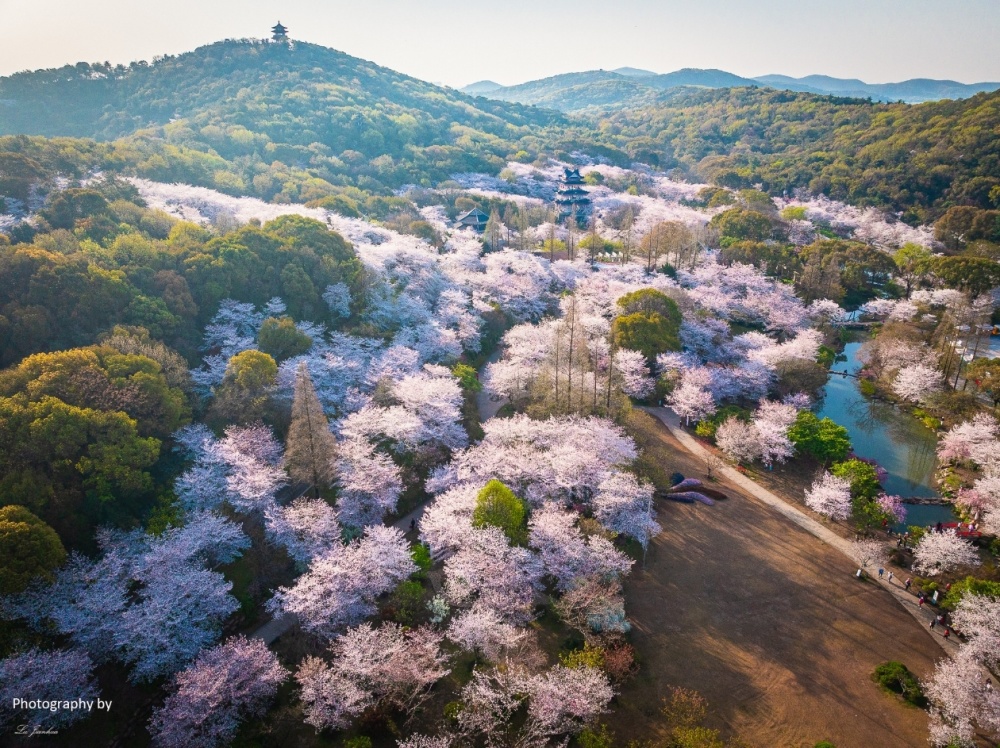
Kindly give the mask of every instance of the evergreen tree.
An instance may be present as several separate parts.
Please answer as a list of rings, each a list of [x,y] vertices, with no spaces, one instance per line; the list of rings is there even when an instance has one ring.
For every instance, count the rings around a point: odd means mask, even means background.
[[[527,540],[526,524],[527,512],[527,505],[520,499],[504,484],[493,478],[479,491],[472,517],[472,523],[474,527],[492,526],[501,529],[511,543],[522,546]]]
[[[336,451],[336,441],[330,429],[305,363],[299,365],[296,378],[291,421],[287,439],[285,459],[289,473],[294,481],[311,483],[318,499],[319,489],[331,485],[335,476],[334,460]]]
[[[493,209],[484,230],[484,242],[487,250],[492,251],[499,251],[502,247],[504,226],[496,209]]]

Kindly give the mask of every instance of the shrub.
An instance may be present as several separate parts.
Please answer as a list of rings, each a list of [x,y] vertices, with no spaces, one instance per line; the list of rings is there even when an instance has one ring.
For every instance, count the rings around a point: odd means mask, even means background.
[[[464,392],[478,392],[482,390],[482,385],[478,377],[477,371],[472,367],[468,365],[459,363],[452,368],[452,373],[459,381],[460,386]]]
[[[992,581],[968,576],[954,583],[939,605],[946,610],[954,610],[963,598],[969,594],[1000,599],[1000,582]]]
[[[926,533],[926,528],[922,526],[910,525],[906,527],[910,537],[910,543],[914,544],[918,543]]]
[[[598,731],[590,728],[585,729],[576,736],[574,745],[578,746],[578,748],[613,748],[614,744],[612,735],[608,730],[607,726],[602,724]]]
[[[856,459],[851,459],[833,465],[830,470],[832,474],[849,482],[852,498],[873,499],[881,492],[881,486],[879,482],[877,469],[869,463]]]
[[[411,551],[411,558],[419,570],[413,574],[413,578],[423,578],[432,567],[433,561],[428,546],[422,543],[415,544]]]
[[[814,748],[836,748],[835,744],[831,742],[823,740],[825,741],[820,741],[815,744]]]
[[[607,647],[604,651],[604,669],[609,678],[616,683],[622,683],[632,676],[636,670],[635,655],[634,647],[627,643],[623,642]]]
[[[452,724],[456,724],[463,707],[462,703],[459,701],[452,701],[445,704],[443,711],[445,719]]]
[[[343,744],[344,748],[372,748],[372,739],[366,736],[358,736],[352,738],[346,739]]]
[[[523,545],[527,539],[526,521],[527,513],[526,505],[506,485],[495,479],[491,479],[478,494],[472,520],[473,527],[482,527],[488,525],[500,528],[514,545]]]
[[[897,661],[887,661],[876,667],[872,677],[882,688],[899,694],[908,702],[918,706],[923,706],[926,702],[922,689],[918,680],[908,669],[905,665]]]
[[[424,589],[421,583],[417,581],[405,581],[400,583],[392,593],[391,602],[392,606],[395,611],[394,617],[397,622],[406,625],[411,624],[420,608],[424,595]]]
[[[827,368],[830,368],[836,360],[836,351],[828,346],[821,345],[817,357],[817,363]]]
[[[798,450],[813,455],[818,461],[825,462],[843,460],[850,451],[851,445],[847,429],[828,418],[819,419],[812,411],[799,411],[796,421],[790,429],[788,436]]]
[[[568,668],[574,668],[590,667],[598,669],[603,669],[605,664],[605,652],[602,647],[585,644],[583,648],[561,653],[559,657],[561,664]]]

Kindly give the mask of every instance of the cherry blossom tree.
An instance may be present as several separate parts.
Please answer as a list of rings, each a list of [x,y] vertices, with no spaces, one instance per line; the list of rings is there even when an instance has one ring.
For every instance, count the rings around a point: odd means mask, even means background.
[[[817,299],[810,304],[808,308],[808,314],[813,320],[833,326],[838,326],[844,324],[847,320],[847,314],[837,303],[827,299]]]
[[[169,529],[157,538],[140,533],[100,532],[97,537],[103,554],[93,561],[75,553],[58,573],[54,584],[33,586],[10,605],[10,614],[27,619],[32,626],[62,634],[100,663],[116,657],[131,666],[131,679],[142,683],[179,670],[219,637],[223,621],[240,606],[230,592],[232,586],[221,573],[204,568],[204,563],[226,563],[240,556],[248,541],[235,523],[206,513],[192,516],[189,526]]]
[[[367,623],[349,630],[330,646],[331,663],[315,657],[306,657],[295,676],[301,687],[307,722],[318,729],[343,729],[367,709],[379,705],[386,705],[410,714],[424,701],[431,686],[451,671],[447,668],[448,658],[441,650],[442,635],[428,628],[405,631],[397,624],[387,623],[376,629]]]
[[[986,414],[977,414],[973,419],[954,426],[940,438],[937,450],[939,459],[946,461],[964,462],[969,461],[983,465],[1000,454],[1000,445],[997,440],[1000,436],[1000,426],[994,418]]]
[[[160,708],[156,709],[150,722],[154,745],[164,748],[212,748],[229,744],[241,723],[249,718],[262,716],[288,674],[262,640],[250,639],[240,636],[203,651],[190,667],[176,675],[171,686],[171,693]]]
[[[469,681],[460,692],[461,709],[457,718],[459,732],[469,740],[482,739],[487,746],[517,745],[515,736],[508,735],[511,718],[523,700],[522,679],[514,672],[515,668],[491,668],[487,670],[476,668]]]
[[[894,519],[896,523],[901,523],[905,522],[907,514],[906,507],[901,497],[894,495],[883,494],[876,497],[876,500],[881,510]]]
[[[337,513],[324,499],[303,498],[295,499],[292,504],[286,507],[274,506],[268,508],[265,513],[265,529],[269,539],[285,547],[291,557],[301,565],[306,565],[315,558],[341,546],[342,530]]]
[[[601,418],[555,417],[540,422],[518,414],[512,418],[492,419],[483,424],[485,436],[479,443],[454,455],[452,461],[433,473],[427,484],[428,491],[438,493],[462,483],[471,483],[481,487],[495,477],[534,505],[549,500],[587,500],[595,494],[600,484],[609,474],[631,462],[637,454],[634,442],[610,420]]]
[[[446,735],[430,736],[419,734],[413,734],[397,743],[397,748],[451,748],[453,744],[451,737]]]
[[[920,364],[900,368],[892,385],[894,393],[902,399],[917,402],[926,402],[928,398],[942,389],[942,374],[937,368]]]
[[[427,506],[419,523],[421,540],[425,543],[436,553],[453,552],[467,543],[475,529],[472,524],[472,515],[477,503],[477,498],[482,486],[475,483],[463,483],[444,492]]]
[[[987,666],[994,669],[1000,664],[1000,602],[996,598],[979,595],[966,595],[959,603],[953,615],[954,625],[961,630],[966,639],[965,647]]]
[[[851,541],[851,553],[859,565],[859,572],[867,569],[871,566],[876,566],[883,567],[887,562],[888,558],[888,554],[884,543],[875,539],[863,539]]]
[[[350,317],[352,298],[350,291],[346,284],[342,283],[336,283],[327,286],[322,297],[333,316],[346,319]]]
[[[934,746],[960,746],[970,748],[976,745],[977,728],[992,734],[994,738],[1000,736],[1000,694],[986,686],[982,664],[963,647],[955,658],[946,658],[937,664],[933,677],[924,686],[925,695],[933,703],[930,712],[930,740]]]
[[[505,622],[495,610],[475,603],[471,608],[456,615],[449,624],[446,633],[447,638],[464,649],[481,655],[491,662],[499,662],[520,644],[528,635],[528,631]]]
[[[682,381],[681,385],[674,390],[667,399],[668,405],[689,424],[692,419],[698,421],[713,414],[717,408],[714,398],[710,392],[703,388],[687,381]]]
[[[931,738],[936,746],[953,745],[972,746],[978,728],[996,738],[1000,737],[1000,694],[987,686],[988,672],[995,672],[1000,662],[1000,602],[994,598],[974,594],[963,597],[952,616],[955,628],[962,632],[966,640],[955,657],[939,663],[931,680],[925,686],[925,692],[933,705],[931,711]]]
[[[368,405],[356,413],[351,414],[340,423],[339,430],[345,438],[363,438],[375,441],[386,439],[394,442],[398,451],[429,452],[455,450],[463,447],[469,442],[461,421],[462,394],[456,380],[446,368],[426,366],[420,373],[402,377],[391,384],[391,396],[398,404],[387,407]]]
[[[237,511],[245,513],[261,512],[274,501],[275,494],[289,480],[282,466],[283,450],[270,428],[261,424],[244,427],[231,427],[226,430],[224,438],[218,443],[218,454],[225,463],[227,472],[226,479],[227,492],[226,499]]]
[[[633,474],[622,472],[615,472],[609,474],[600,484],[596,495],[593,500],[594,517],[609,530],[627,535],[638,540],[644,549],[648,546],[649,540],[659,534],[662,528],[655,520],[652,500],[653,490],[650,485],[641,483]]]
[[[136,601],[123,612],[115,630],[115,643],[121,657],[132,666],[131,678],[138,682],[147,682],[176,671],[192,661],[203,648],[213,643],[221,632],[223,621],[239,608],[239,603],[230,593],[232,586],[221,573],[186,564],[144,568],[134,575],[141,586]]]
[[[926,532],[915,547],[913,569],[919,573],[930,576],[962,566],[977,566],[981,563],[976,549],[970,542],[959,537],[953,532]]]
[[[621,585],[617,580],[602,580],[596,577],[580,579],[575,586],[554,602],[554,608],[564,622],[579,631],[588,642],[598,643],[605,635],[619,636],[628,632],[631,627],[626,617]]]
[[[576,516],[551,505],[547,505],[533,513],[529,522],[529,545],[537,551],[546,574],[555,578],[558,589],[565,591],[574,585],[579,578],[594,576],[607,580],[616,580],[628,573],[633,563],[626,555],[615,549],[612,543],[600,536],[585,537],[576,526]]]
[[[764,464],[770,467],[775,462],[781,463],[794,455],[794,447],[788,437],[788,431],[795,422],[798,410],[792,405],[764,400],[760,403],[755,415],[754,426],[757,432],[760,448],[760,458]]]
[[[528,723],[525,728],[527,734],[537,739],[576,733],[595,721],[600,714],[606,711],[614,693],[606,675],[598,669],[591,667],[568,668],[561,665],[557,665],[548,671],[526,680],[524,687],[528,695]]]
[[[762,447],[760,434],[756,426],[752,423],[748,423],[736,417],[730,417],[717,428],[715,438],[716,444],[724,454],[738,463],[751,462],[762,456]]]
[[[15,698],[36,702],[90,700],[98,698],[99,691],[92,673],[94,665],[87,653],[77,649],[44,651],[34,648],[0,661],[0,726],[9,727],[16,721],[48,728],[64,727],[87,717],[90,713],[86,710],[59,709],[54,711],[41,708],[31,709],[15,706]]]
[[[824,473],[805,493],[805,503],[811,509],[832,519],[846,520],[850,515],[851,505],[850,485],[848,481],[833,475],[828,472]]]
[[[511,546],[500,528],[487,525],[470,533],[466,544],[444,562],[445,594],[449,602],[456,605],[475,602],[482,607],[492,609],[506,622],[523,623],[531,618],[535,592],[540,589],[541,565],[528,549]]]
[[[643,399],[652,394],[655,388],[655,382],[649,375],[645,357],[641,352],[624,349],[618,349],[614,355],[614,367],[621,380],[621,390],[630,397]]]
[[[361,438],[348,438],[341,442],[338,451],[337,469],[339,478],[338,508],[342,522],[350,527],[360,528],[381,522],[384,515],[395,511],[398,499],[403,487],[400,470],[387,455],[377,452],[371,444]]]
[[[393,588],[416,570],[406,542],[400,529],[372,525],[366,529],[363,537],[340,548],[334,548],[313,560],[307,572],[299,578],[293,586],[279,588],[266,607],[275,615],[295,614],[304,629],[328,638],[334,638],[346,627],[357,624],[376,611],[376,599]]]

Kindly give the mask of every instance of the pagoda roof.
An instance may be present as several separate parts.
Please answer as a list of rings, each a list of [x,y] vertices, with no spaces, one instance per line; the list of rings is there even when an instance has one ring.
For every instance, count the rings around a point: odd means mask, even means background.
[[[283,26],[280,21],[270,30],[275,34],[284,34],[288,31],[287,27]]]
[[[458,222],[463,222],[467,219],[474,219],[480,222],[485,222],[489,220],[489,215],[479,208],[477,207],[470,210],[457,218]]]

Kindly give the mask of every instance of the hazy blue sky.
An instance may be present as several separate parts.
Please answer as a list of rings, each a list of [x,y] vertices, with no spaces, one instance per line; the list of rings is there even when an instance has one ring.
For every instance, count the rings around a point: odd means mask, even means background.
[[[631,0],[502,0],[498,2],[460,2],[456,0],[281,0],[176,0],[169,2],[122,0],[0,0],[0,74],[85,60],[123,62],[182,52],[222,38],[264,36],[279,17],[294,38],[330,46],[423,79],[458,87],[485,77],[506,84],[577,70],[634,66],[665,73],[683,67],[714,67],[745,75],[780,73],[798,76],[817,73],[883,83],[914,77],[950,78],[966,82],[1000,79],[1000,0]]]

